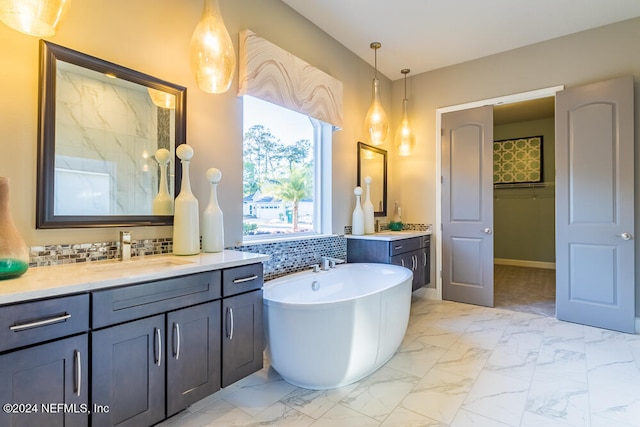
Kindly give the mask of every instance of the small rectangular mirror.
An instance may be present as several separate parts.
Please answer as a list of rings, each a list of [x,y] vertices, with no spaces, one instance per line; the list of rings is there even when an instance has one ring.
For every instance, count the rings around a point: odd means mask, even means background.
[[[357,185],[362,187],[365,192],[363,197],[366,197],[365,177],[371,177],[370,192],[370,198],[374,208],[374,216],[387,216],[387,151],[379,148],[368,145],[362,142],[358,142],[357,165]]]

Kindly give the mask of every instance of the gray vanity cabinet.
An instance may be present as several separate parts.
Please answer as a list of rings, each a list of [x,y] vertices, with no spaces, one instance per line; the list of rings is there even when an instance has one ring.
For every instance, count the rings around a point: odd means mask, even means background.
[[[184,409],[189,405],[220,389],[220,323],[221,271],[213,271],[96,292],[92,293],[94,328],[102,328],[92,332],[92,403],[101,407],[110,408],[108,412],[92,414],[92,426],[145,426],[152,425]]]
[[[223,271],[223,298],[222,302],[223,324],[222,351],[222,386],[225,387],[254,372],[260,370],[263,366],[263,298],[262,294],[263,276],[262,264],[254,264],[246,266],[231,268]]]
[[[0,402],[5,405],[0,413],[0,425],[9,427],[24,426],[87,426],[89,422],[88,357],[89,295],[75,295],[64,297],[4,306],[0,307]]]
[[[411,269],[413,273],[412,290],[416,290],[430,283],[430,235],[425,236],[413,237],[402,239],[389,240],[367,239],[366,236],[357,239],[351,238],[347,240],[347,258],[348,262],[370,262],[391,264],[398,265]]]

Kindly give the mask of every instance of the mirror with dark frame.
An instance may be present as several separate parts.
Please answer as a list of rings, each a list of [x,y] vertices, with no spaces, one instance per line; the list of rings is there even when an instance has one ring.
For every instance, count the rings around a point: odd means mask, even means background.
[[[63,228],[162,225],[173,225],[172,201],[160,208],[158,192],[173,200],[179,188],[181,172],[180,163],[175,154],[175,147],[186,141],[186,88],[159,79],[49,42],[40,40],[40,77],[38,167],[36,229]]]
[[[367,176],[371,177],[370,192],[370,198],[374,208],[374,216],[387,216],[387,151],[373,146],[368,145],[362,142],[358,142],[357,165],[357,185],[362,187],[366,192],[365,183],[365,179]]]

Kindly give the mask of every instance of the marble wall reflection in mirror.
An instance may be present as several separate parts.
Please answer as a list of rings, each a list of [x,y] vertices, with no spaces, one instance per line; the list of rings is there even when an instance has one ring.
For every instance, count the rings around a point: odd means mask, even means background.
[[[142,225],[170,225],[173,220],[171,209],[160,210],[154,201],[161,190],[161,175],[165,173],[169,195],[174,195],[178,184],[180,168],[175,156],[175,146],[185,141],[185,117],[186,89],[144,74],[42,40],[41,45],[41,95],[37,228]],[[161,149],[168,150],[169,154],[161,155],[156,160],[156,152]]]
[[[364,181],[365,177],[370,176],[372,180],[370,187],[370,195],[371,201],[374,207],[374,216],[386,216],[387,208],[386,193],[387,195],[387,154],[386,150],[371,146],[362,142],[358,142],[357,167],[357,185],[362,187],[366,190]]]

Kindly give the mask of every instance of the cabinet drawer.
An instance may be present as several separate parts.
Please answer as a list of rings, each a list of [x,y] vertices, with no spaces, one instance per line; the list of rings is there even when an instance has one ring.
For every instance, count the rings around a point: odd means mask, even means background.
[[[62,337],[89,330],[89,294],[77,295],[17,304],[0,307],[0,351],[6,350]]]
[[[99,328],[113,324],[144,317],[216,299],[221,297],[221,272],[219,270],[177,277],[102,291],[97,291],[92,293],[93,308],[92,313],[92,328]]]
[[[225,297],[242,293],[262,288],[263,284],[263,269],[262,262],[250,265],[230,268],[223,270],[222,274],[223,288],[223,295]]]
[[[422,243],[421,242],[421,238],[417,237],[407,239],[397,240],[389,242],[389,256],[393,257],[394,256],[403,253],[409,252],[420,248]]]

